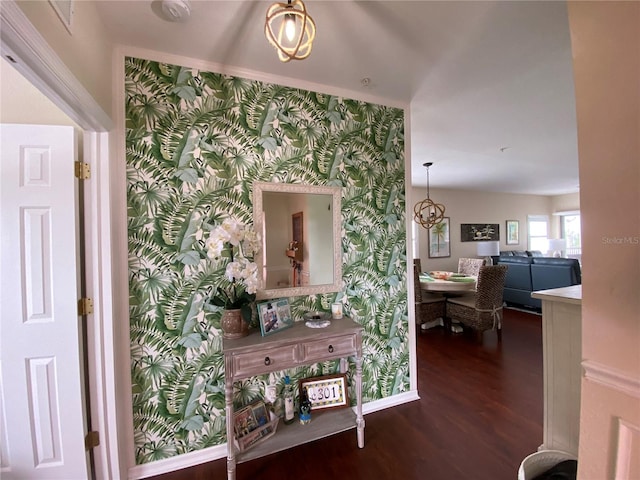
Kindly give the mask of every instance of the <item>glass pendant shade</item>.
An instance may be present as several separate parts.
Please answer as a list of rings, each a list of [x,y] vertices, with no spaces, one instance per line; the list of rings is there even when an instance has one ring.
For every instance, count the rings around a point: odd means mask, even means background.
[[[291,15],[285,15],[285,34],[288,41],[291,42],[296,38],[295,35],[296,30],[295,25],[295,16]]]
[[[300,60],[307,58],[310,54],[316,30],[314,21],[307,13],[304,3],[300,0],[291,0],[287,3],[275,3],[267,10],[265,25],[265,34],[270,43],[276,48],[279,58],[282,62],[287,62],[293,59]]]

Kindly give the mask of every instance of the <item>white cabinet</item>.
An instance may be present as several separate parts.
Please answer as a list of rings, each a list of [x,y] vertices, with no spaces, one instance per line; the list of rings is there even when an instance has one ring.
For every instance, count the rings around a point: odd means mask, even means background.
[[[365,424],[362,413],[362,327],[350,319],[344,318],[340,320],[333,320],[328,327],[320,329],[309,328],[302,322],[297,322],[290,328],[264,338],[257,331],[246,337],[232,340],[224,339],[223,350],[225,362],[225,390],[228,456],[227,461],[228,480],[235,479],[236,463],[253,459],[356,427],[358,447],[364,448],[364,430]],[[232,399],[234,381],[273,371],[279,371],[305,364],[310,364],[333,359],[342,359],[353,356],[355,360],[356,368],[355,380],[356,402],[355,414],[352,408],[332,409],[314,414],[312,422],[307,425],[292,424],[279,426],[274,436],[244,452],[237,452],[234,443],[233,419],[234,411]]]
[[[561,450],[572,454],[577,458],[578,454],[580,419],[581,385],[582,372],[581,367],[582,356],[581,351],[581,285],[533,292],[532,297],[542,299],[543,344],[544,408],[543,443],[540,449]]]

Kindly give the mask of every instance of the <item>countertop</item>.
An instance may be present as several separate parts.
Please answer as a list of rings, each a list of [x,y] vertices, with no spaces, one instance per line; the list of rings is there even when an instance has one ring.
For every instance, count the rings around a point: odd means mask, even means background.
[[[531,297],[543,300],[544,301],[553,301],[579,305],[581,305],[582,293],[582,285],[573,285],[573,286],[551,289],[535,291],[531,293]]]

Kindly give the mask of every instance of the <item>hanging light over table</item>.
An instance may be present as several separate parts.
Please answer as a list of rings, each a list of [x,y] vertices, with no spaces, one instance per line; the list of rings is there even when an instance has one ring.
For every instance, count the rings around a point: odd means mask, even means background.
[[[415,221],[425,228],[428,229],[434,225],[441,222],[444,217],[445,208],[444,205],[433,202],[430,198],[429,181],[429,168],[432,164],[432,162],[422,164],[427,168],[427,198],[417,203],[414,207],[414,217]]]
[[[303,0],[288,0],[288,3],[275,3],[267,10],[265,25],[265,34],[270,43],[277,49],[279,58],[283,62],[287,62],[293,59],[300,60],[307,58],[311,52],[312,44],[315,37],[316,28],[313,20],[307,12]]]

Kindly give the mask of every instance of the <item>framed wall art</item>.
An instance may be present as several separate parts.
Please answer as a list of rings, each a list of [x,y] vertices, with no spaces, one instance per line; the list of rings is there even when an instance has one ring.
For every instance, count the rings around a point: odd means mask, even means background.
[[[519,245],[519,220],[506,220],[506,245]]]
[[[461,224],[461,242],[486,241],[497,241],[500,239],[499,230],[499,224]]]
[[[444,217],[442,221],[434,225],[428,229],[428,245],[429,249],[428,254],[429,258],[442,258],[451,256],[450,243],[450,217]]]
[[[289,299],[283,298],[282,299],[278,299],[262,302],[257,305],[260,327],[262,336],[270,335],[293,325],[293,321],[288,300]]]

